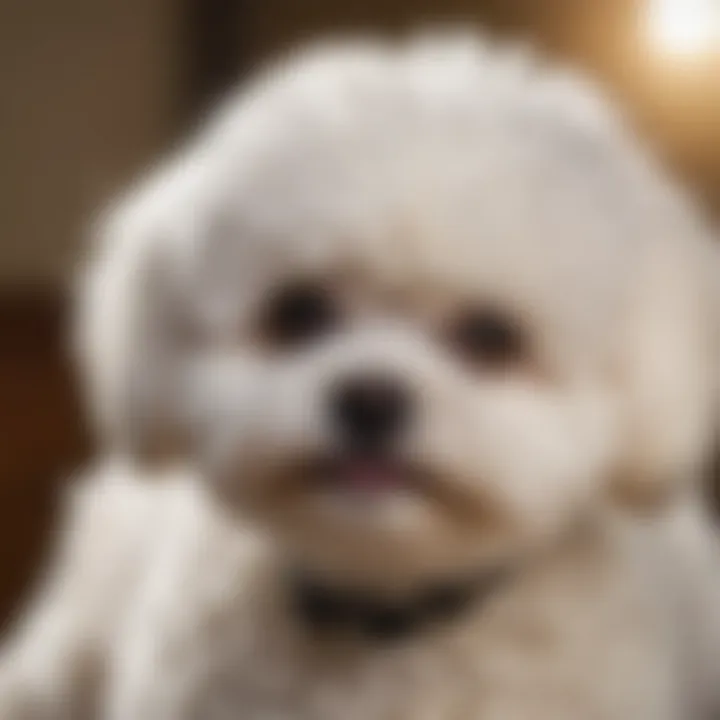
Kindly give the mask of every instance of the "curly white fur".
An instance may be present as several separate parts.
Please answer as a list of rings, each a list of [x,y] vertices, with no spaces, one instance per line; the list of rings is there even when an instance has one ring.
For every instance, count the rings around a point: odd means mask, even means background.
[[[78,346],[105,458],[80,484],[60,560],[8,649],[0,676],[0,716],[5,720],[168,720],[281,719],[702,720],[718,707],[717,559],[713,532],[699,505],[696,485],[711,433],[717,356],[713,331],[712,244],[696,212],[643,153],[621,122],[582,81],[475,38],[435,38],[397,46],[360,42],[315,48],[279,63],[227,104],[190,144],[133,190],[106,218],[81,291]],[[338,582],[396,597],[427,581],[499,562],[515,562],[521,571],[481,609],[392,647],[315,639],[286,610],[281,568],[290,560]],[[385,494],[362,502],[344,492],[288,483],[288,468],[333,446],[335,434],[323,407],[331,384],[367,367],[397,376],[423,400],[401,452],[432,473],[428,492]],[[299,353],[273,353],[258,337],[258,319],[274,288],[297,277],[323,279],[344,307],[345,326]],[[448,346],[442,330],[462,308],[479,303],[518,318],[527,339],[524,362],[500,374],[467,368]],[[136,460],[171,444],[183,451],[179,467],[150,470]]]

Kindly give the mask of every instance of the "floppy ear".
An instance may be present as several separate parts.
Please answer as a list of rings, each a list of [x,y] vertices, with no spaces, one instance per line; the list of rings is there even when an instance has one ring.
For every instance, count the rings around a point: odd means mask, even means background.
[[[650,238],[640,272],[634,283],[621,354],[624,413],[627,423],[622,441],[624,450],[612,490],[614,497],[626,506],[646,510],[660,506],[701,479],[709,451],[713,427],[717,379],[718,344],[713,319],[715,302],[713,288],[716,250],[710,234],[695,209],[682,205],[682,200],[663,195],[661,204],[654,208],[655,237]]]
[[[174,330],[176,308],[173,297],[172,256],[175,229],[167,222],[172,190],[168,182],[154,178],[150,185],[135,191],[108,212],[97,227],[97,243],[82,272],[78,290],[74,341],[93,426],[104,450],[147,458],[157,456],[179,440],[179,417],[176,412]]]

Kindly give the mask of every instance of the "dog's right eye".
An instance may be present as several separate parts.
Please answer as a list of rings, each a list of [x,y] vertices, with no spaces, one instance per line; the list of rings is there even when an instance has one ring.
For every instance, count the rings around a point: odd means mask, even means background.
[[[328,288],[318,284],[303,282],[282,287],[272,295],[265,309],[261,322],[261,333],[265,342],[276,348],[291,349],[311,342],[329,333],[336,327],[339,320],[339,310]]]
[[[527,342],[521,327],[515,319],[494,308],[476,308],[466,310],[453,324],[449,333],[449,341],[457,354],[474,365],[489,369],[501,369],[520,362],[527,350]]]

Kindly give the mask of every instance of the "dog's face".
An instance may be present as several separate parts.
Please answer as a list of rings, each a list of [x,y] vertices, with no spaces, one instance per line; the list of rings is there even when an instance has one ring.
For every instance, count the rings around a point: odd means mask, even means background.
[[[654,236],[629,188],[644,181],[602,155],[609,149],[622,158],[626,148],[600,142],[595,131],[536,103],[543,93],[476,60],[455,75],[460,87],[436,86],[417,72],[417,61],[371,54],[349,61],[308,64],[305,70],[276,81],[242,112],[230,112],[213,135],[147,204],[165,244],[142,263],[156,267],[141,295],[157,298],[141,311],[149,328],[143,362],[129,362],[124,372],[139,386],[169,386],[161,403],[185,430],[185,447],[224,502],[265,527],[299,560],[330,571],[399,579],[460,570],[539,548],[603,504],[618,476],[674,474],[673,463],[686,464],[700,445],[698,388],[686,379],[664,399],[670,366],[683,375],[706,369],[695,337],[700,333],[692,282],[674,245]],[[636,416],[646,410],[654,416],[652,440]],[[470,87],[484,81],[485,97],[472,97]],[[666,430],[656,414],[677,413]],[[649,302],[644,291],[664,289]]]
[[[212,321],[198,317],[189,375],[206,459],[227,500],[271,523],[297,551],[318,555],[348,553],[355,567],[365,558],[375,564],[465,565],[537,542],[593,503],[612,461],[616,396],[608,347],[618,326],[618,275],[612,254],[593,252],[583,227],[567,216],[564,197],[526,187],[525,209],[495,206],[495,200],[523,186],[522,167],[513,178],[477,178],[478,186],[436,171],[434,158],[427,158],[425,187],[410,173],[384,189],[379,176],[362,214],[378,224],[370,230],[351,217],[330,218],[340,203],[327,192],[318,197],[321,217],[316,220],[304,206],[288,217],[289,197],[272,198],[278,210],[273,227],[255,231],[226,219],[222,235],[202,241],[204,259],[191,265],[201,286],[196,306],[225,316]],[[360,197],[361,189],[332,176],[327,182],[341,198]],[[317,179],[322,158],[311,158],[298,181],[304,187]],[[490,196],[475,195],[482,182]]]

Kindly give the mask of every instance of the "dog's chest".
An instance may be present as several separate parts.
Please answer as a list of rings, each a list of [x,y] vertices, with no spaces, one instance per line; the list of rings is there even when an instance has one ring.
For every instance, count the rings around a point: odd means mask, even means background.
[[[638,674],[637,668],[652,667],[651,648],[624,646],[623,656],[614,660],[592,631],[578,646],[536,624],[510,626],[500,617],[490,630],[459,624],[456,630],[412,638],[397,644],[347,647],[300,643],[286,627],[268,623],[261,617],[250,614],[238,618],[207,616],[204,623],[168,622],[162,629],[138,634],[123,664],[120,683],[109,718],[113,720],[419,720],[489,720],[498,717],[522,717],[537,705],[541,709],[532,718],[578,718],[593,705],[598,718],[630,717],[626,713],[602,712],[608,685],[620,680],[619,694],[612,702],[635,703],[627,691],[655,704],[642,688],[645,672]],[[637,718],[663,718],[662,714],[638,713]]]
[[[240,550],[206,536],[208,544],[177,555],[165,559],[166,578],[151,584],[120,633],[122,638],[111,673],[105,720],[419,720],[492,720],[499,717],[561,720],[581,717],[662,719],[665,700],[656,690],[670,687],[663,674],[664,649],[647,639],[656,636],[646,614],[624,596],[621,578],[605,587],[566,586],[557,579],[491,601],[479,613],[396,643],[324,643],[312,638],[284,606],[277,586]]]
[[[274,634],[274,630],[245,627],[241,633],[227,627],[216,635],[212,632],[204,638],[176,636],[139,652],[132,662],[136,668],[144,667],[146,671],[137,673],[135,682],[127,685],[113,720],[262,720],[420,720],[425,717],[436,720],[465,717],[461,708],[478,707],[482,674],[474,665],[471,651],[461,643],[408,642],[386,646],[299,648]]]
[[[281,598],[259,580],[237,584],[232,572],[218,573],[216,584],[208,577],[199,582],[166,585],[143,600],[143,606],[123,629],[123,637],[112,673],[107,720],[321,720],[421,720],[425,717],[435,720],[461,718],[460,708],[476,706],[483,673],[478,665],[472,636],[464,632],[425,633],[396,642],[359,642],[319,639],[281,606]]]

